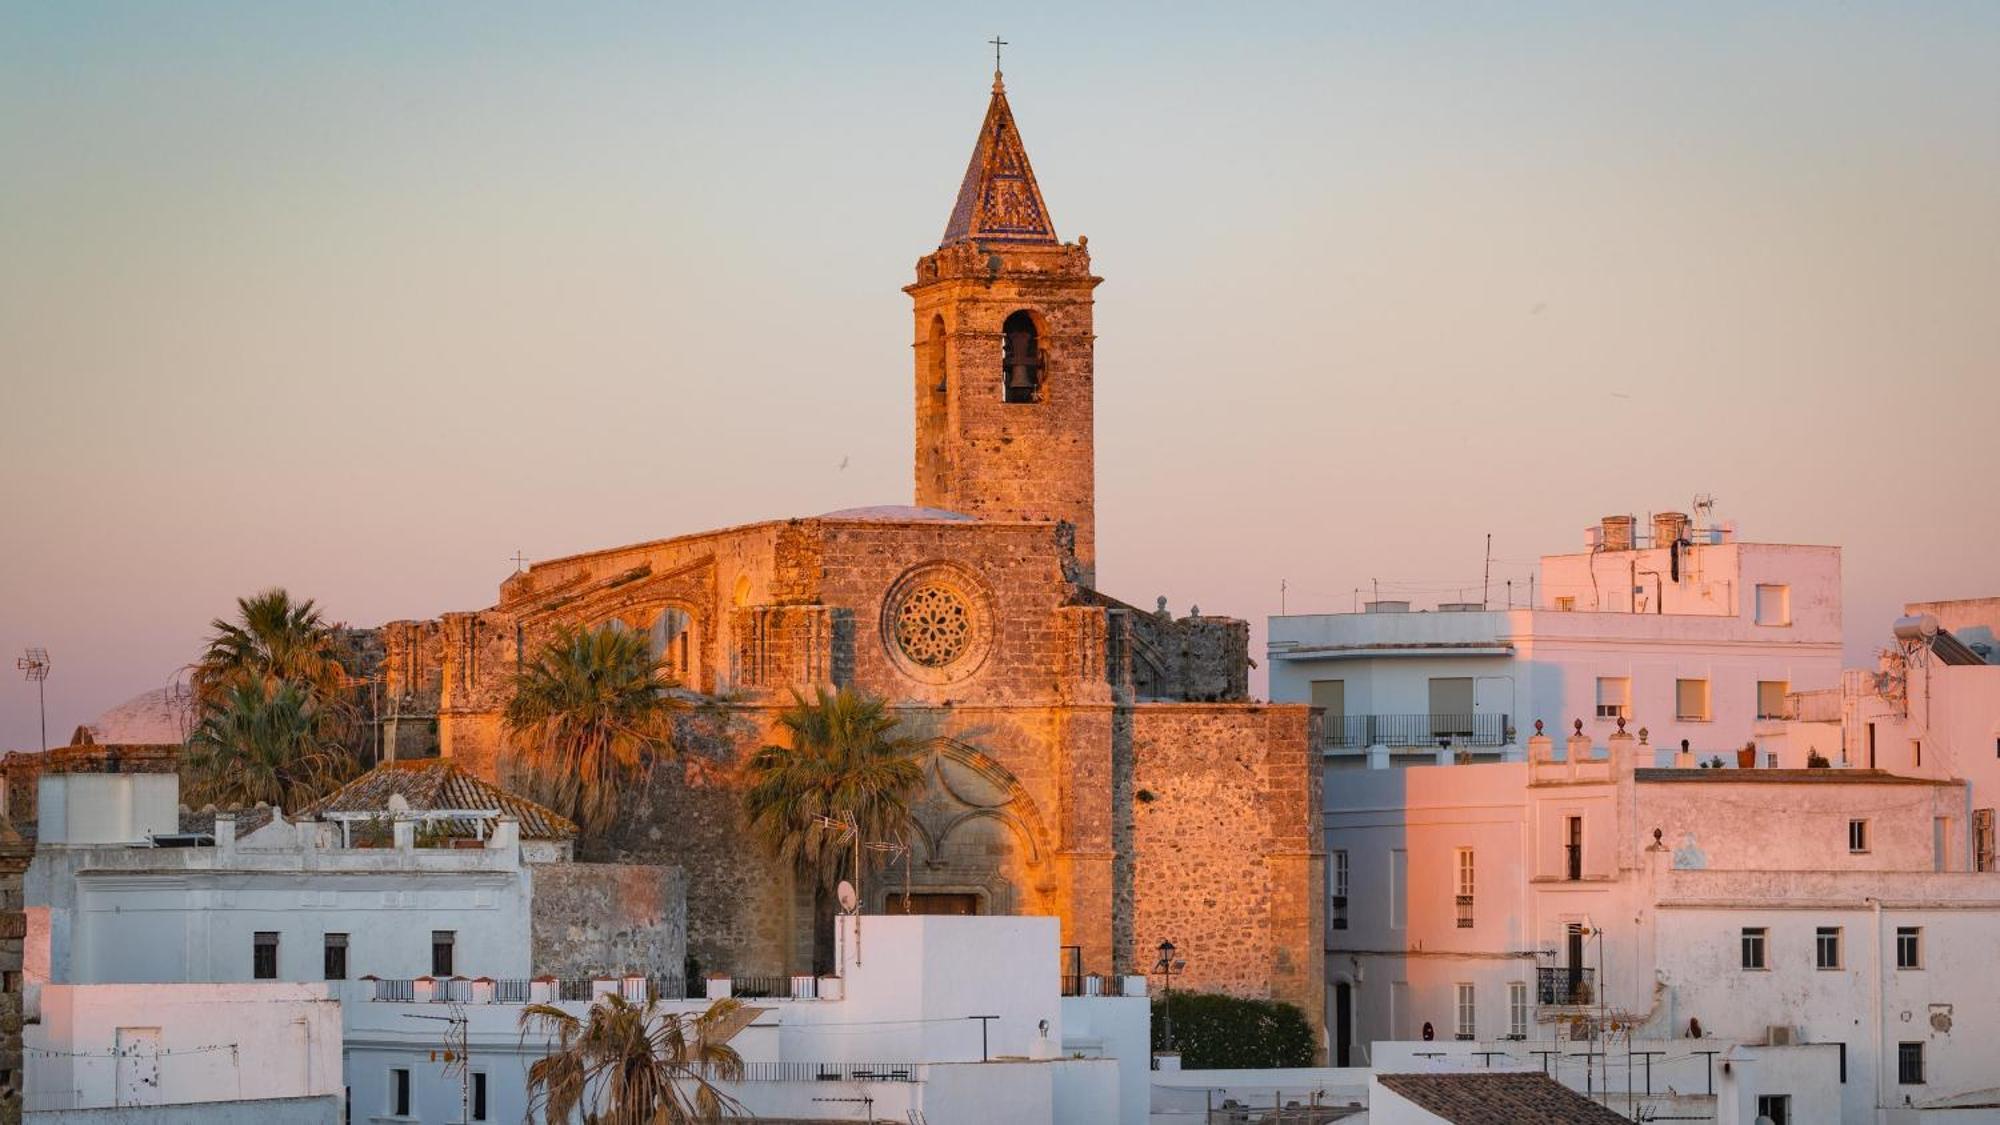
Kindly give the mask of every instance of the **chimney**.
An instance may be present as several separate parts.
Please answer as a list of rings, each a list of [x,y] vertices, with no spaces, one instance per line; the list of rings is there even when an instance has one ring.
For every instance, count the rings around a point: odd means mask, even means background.
[[[234,851],[236,839],[236,818],[234,813],[218,813],[215,818],[213,829],[214,845],[223,855]]]
[[[1624,551],[1631,550],[1633,546],[1634,518],[1629,515],[1608,515],[1601,519],[1603,550],[1608,551]]]
[[[518,848],[520,840],[518,818],[504,813],[496,819],[485,844],[485,848],[498,850]]]

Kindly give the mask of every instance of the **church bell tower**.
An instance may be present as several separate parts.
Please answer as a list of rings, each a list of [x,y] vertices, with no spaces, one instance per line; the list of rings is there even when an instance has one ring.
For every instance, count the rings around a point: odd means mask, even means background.
[[[1102,279],[1092,276],[1085,241],[1060,243],[1036,182],[996,69],[989,107],[940,247],[917,262],[917,281],[905,290],[914,299],[916,412],[915,502],[988,520],[1061,521],[1073,529],[1080,582],[1094,586],[1093,289]]]

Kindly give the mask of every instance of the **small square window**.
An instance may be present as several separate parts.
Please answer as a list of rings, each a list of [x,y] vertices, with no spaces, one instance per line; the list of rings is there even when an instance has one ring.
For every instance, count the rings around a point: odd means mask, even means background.
[[[1899,970],[1918,970],[1922,968],[1922,927],[1896,927],[1896,965]]]
[[[1919,1040],[1915,1042],[1902,1042],[1898,1044],[1898,1083],[1904,1085],[1919,1085],[1925,1083],[1925,1044]]]
[[[1784,719],[1790,716],[1786,701],[1786,697],[1789,692],[1789,681],[1759,681],[1757,685],[1758,719]]]
[[[1848,822],[1848,848],[1851,853],[1865,853],[1869,851],[1869,844],[1868,821],[1864,819],[1853,819]]]
[[[264,980],[278,979],[278,972],[279,933],[275,932],[255,932],[253,942],[253,979]]]
[[[1574,596],[1559,596],[1554,599],[1554,609],[1559,612],[1574,612],[1576,600]]]
[[[1791,624],[1789,596],[1789,586],[1782,584],[1758,584],[1755,589],[1755,620],[1757,625],[1774,626],[1786,626]]]
[[[1597,682],[1597,694],[1596,717],[1600,719],[1631,718],[1630,705],[1631,682],[1629,677],[1598,677]]]
[[[431,975],[438,978],[447,978],[454,975],[454,959],[455,931],[433,931],[432,946],[432,966]]]
[[[1746,927],[1741,930],[1741,967],[1746,970],[1762,970],[1766,968],[1766,951],[1767,929],[1762,927]]]
[[[1772,1125],[1790,1125],[1790,1095],[1759,1095],[1757,1099],[1757,1114],[1760,1119],[1768,1119]]]
[[[406,1068],[393,1068],[390,1072],[390,1115],[396,1117],[411,1117],[412,1100],[411,1087],[411,1071]]]
[[[1709,683],[1708,679],[1678,679],[1676,683],[1676,697],[1677,703],[1676,716],[1679,720],[1705,722],[1711,718]]]
[[[1816,968],[1820,970],[1837,970],[1842,968],[1842,930],[1838,927],[1818,927],[1815,936],[1815,954]]]
[[[326,933],[324,937],[324,980],[347,980],[348,935],[343,933]]]

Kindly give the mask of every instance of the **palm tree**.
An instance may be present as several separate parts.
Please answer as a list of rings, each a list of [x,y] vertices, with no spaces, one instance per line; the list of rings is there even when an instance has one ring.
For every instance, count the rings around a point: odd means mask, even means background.
[[[211,622],[212,634],[191,675],[191,687],[202,712],[222,706],[233,689],[271,678],[301,686],[316,707],[329,712],[346,704],[350,679],[334,629],[325,623],[311,598],[295,602],[284,588],[272,588],[239,600],[237,621],[217,619]]]
[[[910,801],[922,781],[922,770],[913,755],[914,740],[896,733],[898,722],[882,700],[845,688],[830,696],[820,687],[813,702],[794,692],[794,704],[777,717],[778,726],[787,733],[790,746],[765,745],[753,754],[746,767],[745,807],[753,827],[775,854],[790,862],[797,874],[815,882],[815,958],[823,965],[831,959],[831,913],[826,893],[844,874],[852,875],[855,832],[863,841],[887,840],[907,825]]]
[[[231,684],[221,699],[206,709],[190,735],[184,762],[193,803],[247,804],[259,801],[296,810],[350,778],[358,763],[345,747],[329,736],[307,691],[296,683],[271,677]]]
[[[742,1107],[714,1084],[743,1080],[744,1062],[728,1041],[758,1013],[732,998],[713,1001],[701,1015],[662,1010],[655,999],[640,1005],[611,992],[590,1005],[582,1019],[554,1004],[530,1004],[518,1020],[524,1036],[538,1030],[549,1039],[550,1052],[528,1067],[529,1119],[539,1112],[550,1125],[565,1125],[579,1119],[587,1125],[677,1125],[721,1121],[723,1113],[737,1113]]]
[[[672,753],[673,717],[685,706],[662,689],[672,682],[661,675],[661,663],[643,636],[612,623],[592,631],[563,627],[535,660],[519,669],[504,718],[517,750],[517,763],[536,797],[590,829],[603,829],[616,814],[620,787],[646,770],[658,756]]]

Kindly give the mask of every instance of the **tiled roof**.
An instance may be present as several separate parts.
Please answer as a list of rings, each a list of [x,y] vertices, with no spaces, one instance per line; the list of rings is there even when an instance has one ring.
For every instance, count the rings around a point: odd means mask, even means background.
[[[519,819],[522,839],[572,839],[578,832],[575,824],[550,809],[499,788],[440,758],[386,762],[303,811],[308,815],[321,817],[341,813],[387,814],[391,795],[400,795],[412,812],[471,811],[497,810]],[[476,831],[471,822],[440,825],[449,834],[472,836]]]
[[[1055,245],[1058,241],[1019,135],[997,73],[991,101],[941,245],[975,241]]]
[[[218,810],[212,805],[199,810],[190,810],[183,806],[179,814],[179,830],[184,833],[213,834],[215,821],[219,813],[234,813],[237,837],[241,838],[269,824],[273,817],[273,810],[267,805],[260,803],[248,808],[238,808],[231,810]]]
[[[1628,1119],[1537,1072],[1494,1072],[1490,1073],[1381,1074],[1376,1077],[1383,1086],[1428,1111],[1458,1125],[1619,1125]]]
[[[1636,781],[1646,783],[1776,783],[1909,785],[1951,787],[1963,784],[1961,780],[1903,776],[1876,769],[1842,768],[1771,769],[1766,768],[1740,769],[1639,768],[1634,771]]]

